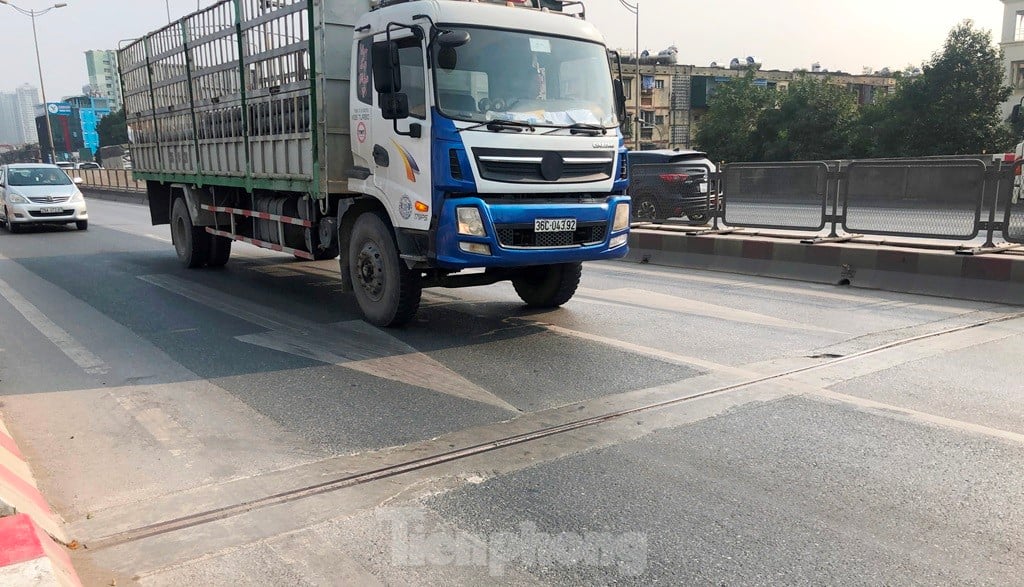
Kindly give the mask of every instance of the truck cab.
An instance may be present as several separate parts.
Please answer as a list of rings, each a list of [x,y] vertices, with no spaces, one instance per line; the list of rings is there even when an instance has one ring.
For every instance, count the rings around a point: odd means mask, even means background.
[[[349,180],[350,190],[382,199],[394,227],[420,237],[434,236],[434,250],[426,251],[440,269],[536,265],[620,257],[625,254],[625,225],[613,226],[617,206],[627,209],[625,153],[607,54],[598,30],[581,18],[544,11],[459,1],[412,1],[392,4],[366,14],[356,25],[351,101],[353,162],[366,176]]]

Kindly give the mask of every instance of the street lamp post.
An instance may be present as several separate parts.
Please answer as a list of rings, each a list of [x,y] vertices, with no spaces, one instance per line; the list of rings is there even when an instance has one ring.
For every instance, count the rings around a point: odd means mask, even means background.
[[[21,8],[9,2],[9,0],[0,0],[0,4],[8,5],[13,9],[22,14],[31,17],[33,33],[42,98],[43,104],[44,116],[50,149],[51,163],[56,163],[56,154],[51,121],[46,94],[40,55],[37,30],[36,25],[36,17],[41,16],[55,9],[66,7],[68,3],[57,3],[50,7],[39,10],[30,10]]]
[[[634,114],[635,120],[634,124],[635,128],[635,149],[640,150],[640,130],[641,126],[640,119],[640,96],[642,87],[640,61],[639,40],[639,0],[635,0],[635,4],[631,4],[625,0],[619,0],[620,4],[635,16],[635,49],[636,71],[636,91],[631,93],[634,97],[635,103]]]

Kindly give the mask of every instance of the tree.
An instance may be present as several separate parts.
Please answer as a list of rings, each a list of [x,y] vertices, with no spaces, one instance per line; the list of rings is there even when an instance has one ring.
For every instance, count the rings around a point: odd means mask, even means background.
[[[754,139],[759,151],[757,158],[761,160],[779,161],[837,159],[849,157],[852,132],[858,117],[858,107],[853,95],[843,86],[808,76],[801,76],[789,85],[788,91],[779,94],[779,108],[763,111],[754,131]]]
[[[1002,55],[994,46],[990,32],[976,29],[969,19],[951,30],[941,52],[934,54],[930,62],[923,65],[921,75],[904,75],[897,82],[895,94],[883,104],[883,113],[873,113],[873,119],[862,124],[859,134],[864,142],[869,144],[872,156],[896,157],[960,154],[1004,151],[1015,143],[1011,130],[1001,119],[1000,106],[1013,91],[1004,85]]]
[[[754,84],[754,70],[749,70],[745,76],[732,79],[716,87],[715,93],[709,100],[709,109],[702,119],[696,137],[697,144],[715,160],[736,161],[752,161],[759,151],[754,142],[754,132],[762,112],[775,106],[776,97],[775,92]]]
[[[127,129],[126,118],[123,108],[103,118],[97,125],[97,132],[99,136],[101,147],[120,145],[128,143],[128,134]]]

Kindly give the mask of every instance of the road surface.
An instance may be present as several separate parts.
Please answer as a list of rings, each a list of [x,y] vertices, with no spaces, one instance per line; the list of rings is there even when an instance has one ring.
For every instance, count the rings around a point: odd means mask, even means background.
[[[241,244],[224,270],[189,271],[179,267],[165,227],[151,227],[144,206],[90,200],[91,230],[45,229],[17,235],[0,234],[0,408],[51,501],[81,546],[72,557],[90,585],[387,584],[950,584],[1024,582],[1024,365],[1024,323],[1015,307],[621,263],[588,264],[579,296],[557,312],[527,312],[508,284],[465,290],[427,291],[418,320],[406,329],[381,331],[361,322],[353,297],[338,292],[335,262],[303,262]]]

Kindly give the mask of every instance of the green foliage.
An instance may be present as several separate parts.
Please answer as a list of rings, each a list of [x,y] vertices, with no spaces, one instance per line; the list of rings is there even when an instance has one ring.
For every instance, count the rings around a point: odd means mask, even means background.
[[[750,69],[744,77],[735,78],[718,86],[714,95],[711,99],[708,112],[701,121],[696,138],[699,145],[717,160],[734,161],[747,161],[757,149],[754,135],[759,117],[763,111],[774,106],[778,96],[772,91],[753,84],[755,72]]]
[[[951,31],[942,50],[923,66],[921,75],[900,79],[894,96],[885,103],[884,117],[875,123],[873,156],[918,156],[991,152],[1004,150],[1012,146],[1014,141],[1012,131],[1000,118],[1000,106],[1011,94],[1012,89],[1004,85],[1002,56],[994,46],[990,32],[975,29],[970,21],[965,21]]]
[[[128,143],[128,134],[125,114],[123,109],[112,113],[101,120],[97,126],[97,130],[100,140],[100,147],[119,145]]]
[[[1012,90],[1003,84],[1003,60],[988,31],[977,30],[969,20],[952,29],[943,47],[915,76],[912,66],[897,76],[895,93],[858,108],[855,97],[840,81],[802,76],[792,83],[787,91],[776,93],[753,85],[753,71],[718,87],[697,135],[697,143],[714,158],[727,161],[806,160],[873,157],[907,157],[995,152],[1011,149],[1017,135],[1000,117],[1000,106],[1009,96]]]
[[[855,98],[846,88],[823,80],[802,76],[790,84],[788,91],[782,95],[778,108],[764,111],[759,119],[755,135],[760,152],[755,152],[755,157],[760,160],[778,161],[835,159],[849,157],[852,130],[857,120],[858,110]]]

